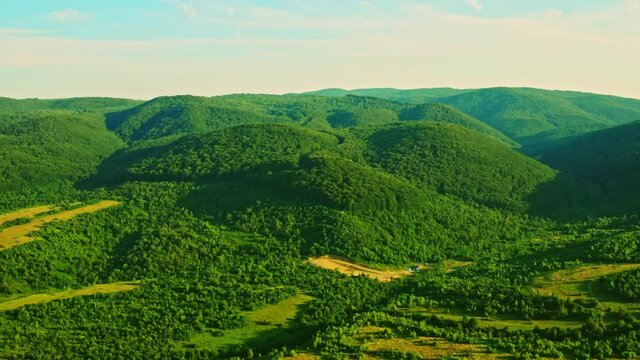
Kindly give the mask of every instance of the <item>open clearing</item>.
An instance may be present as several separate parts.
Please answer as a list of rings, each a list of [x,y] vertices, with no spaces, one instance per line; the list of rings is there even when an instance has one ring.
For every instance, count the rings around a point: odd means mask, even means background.
[[[36,239],[28,235],[36,230],[40,229],[44,225],[55,220],[63,221],[68,220],[80,214],[96,212],[103,209],[119,205],[117,201],[106,200],[97,203],[84,206],[36,218],[28,223],[10,227],[0,231],[0,251],[21,245]],[[39,213],[46,212],[42,209],[53,209],[53,206],[43,206],[41,207],[21,210],[22,214],[26,214],[30,211]],[[14,213],[3,215],[4,216],[17,216]],[[18,216],[18,218],[28,216],[30,215]]]
[[[357,276],[364,275],[383,282],[387,282],[400,277],[406,276],[412,274],[407,270],[388,270],[388,271],[369,268],[365,266],[356,264],[352,262],[336,257],[330,256],[323,256],[316,258],[310,258],[309,263],[315,266],[330,270],[336,270],[346,275]]]
[[[244,345],[274,343],[299,335],[300,331],[295,325],[294,319],[300,307],[313,299],[313,297],[303,294],[298,294],[275,304],[254,311],[244,312],[249,320],[249,324],[245,327],[241,328],[221,331],[217,330],[201,333],[196,335],[189,341],[178,344],[179,347],[190,348],[219,349],[228,346],[246,344]]]
[[[4,214],[0,214],[0,225],[1,225],[7,222],[23,218],[29,218],[37,215],[43,213],[55,210],[56,207],[49,205],[44,205],[46,206],[41,206],[24,209],[19,210],[9,213]]]
[[[358,330],[354,338],[365,346],[367,354],[364,359],[385,359],[377,353],[380,351],[400,351],[409,353],[413,353],[424,359],[440,359],[444,357],[458,357],[468,359],[498,359],[503,357],[507,354],[497,354],[489,353],[486,346],[478,344],[468,344],[451,342],[443,339],[432,337],[419,337],[412,339],[394,337],[390,338],[386,338],[384,334],[385,330],[384,328],[373,326],[368,326]]]
[[[640,264],[625,264],[615,265],[611,264],[599,265],[591,265],[587,264],[568,269],[562,270],[550,273],[535,280],[535,289],[542,294],[549,295],[554,295],[569,298],[576,298],[593,295],[589,282],[605,276],[631,270],[640,269]]]
[[[623,310],[633,313],[640,313],[640,302],[631,302],[621,298],[604,288],[602,283],[597,280],[603,277],[630,270],[640,269],[640,264],[605,264],[601,265],[587,264],[572,268],[549,273],[536,279],[534,285],[534,289],[540,293],[546,295],[554,295],[562,298],[575,299],[582,298],[584,299],[593,298],[597,299],[602,309],[618,311]]]
[[[382,282],[387,282],[399,278],[414,274],[407,269],[399,270],[387,270],[375,269],[362,265],[357,264],[346,259],[328,255],[315,258],[311,258],[307,261],[312,265],[326,269],[339,271],[341,273],[352,276],[359,276],[364,275]],[[445,273],[451,273],[463,267],[474,264],[471,262],[452,260],[447,260],[439,264],[422,265],[418,264],[417,269],[422,271],[434,269],[442,264]],[[417,268],[413,266],[411,268]]]
[[[60,291],[61,292],[35,294],[21,297],[5,301],[0,303],[0,311],[4,311],[13,310],[24,306],[49,302],[57,300],[67,299],[79,296],[86,296],[98,294],[111,293],[135,290],[140,287],[139,282],[120,282],[118,283],[102,284],[90,286],[80,289]]]
[[[576,321],[552,320],[529,320],[517,319],[489,318],[477,316],[467,315],[462,312],[457,312],[453,311],[447,312],[445,310],[433,308],[429,309],[418,307],[403,309],[400,310],[409,313],[416,313],[424,315],[434,315],[449,320],[460,321],[466,318],[470,319],[474,318],[478,320],[479,326],[487,328],[507,328],[513,330],[532,330],[537,327],[543,329],[556,327],[562,329],[580,328],[584,323]]]

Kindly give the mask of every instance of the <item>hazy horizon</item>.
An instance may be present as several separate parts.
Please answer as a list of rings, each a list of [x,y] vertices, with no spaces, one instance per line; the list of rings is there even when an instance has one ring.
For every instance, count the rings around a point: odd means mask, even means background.
[[[464,88],[442,87],[399,88],[390,87],[368,88],[358,88],[348,89],[332,87],[319,89],[312,89],[301,91],[286,92],[278,93],[256,92],[236,92],[216,94],[200,94],[186,93],[162,94],[155,96],[143,98],[137,97],[126,97],[114,95],[92,95],[90,96],[84,95],[61,97],[27,97],[15,98],[4,96],[0,93],[0,97],[9,98],[17,100],[26,100],[30,99],[45,100],[50,100],[74,98],[88,97],[103,98],[114,98],[147,101],[158,97],[175,96],[194,96],[209,97],[235,95],[249,94],[254,95],[274,95],[278,96],[292,94],[302,94],[326,90],[342,90],[350,92],[363,90],[382,89],[390,89],[404,91],[440,89],[467,90],[473,90],[499,88],[526,89],[526,88],[543,90],[564,92],[562,91],[590,93],[598,95],[611,96],[640,100],[640,97],[629,97],[619,95],[569,89],[556,89],[538,88],[523,86],[505,87],[507,86],[490,86],[481,88]]]
[[[635,63],[640,54],[640,13],[640,0],[585,0],[517,2],[498,0],[407,0],[390,2],[379,0],[327,1],[320,5],[316,2],[295,0],[214,1],[200,0],[151,0],[98,2],[26,0],[0,6],[0,96],[15,98],[62,98],[84,96],[100,96],[147,99],[165,95],[186,94],[209,96],[237,93],[283,94],[330,88],[358,89],[387,87],[407,89],[449,87],[455,88],[520,87],[568,90],[640,98],[640,74]]]

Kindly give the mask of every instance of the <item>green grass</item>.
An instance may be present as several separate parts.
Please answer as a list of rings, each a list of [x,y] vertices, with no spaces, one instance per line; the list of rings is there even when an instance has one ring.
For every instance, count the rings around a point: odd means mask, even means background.
[[[600,281],[602,277],[640,268],[640,264],[605,264],[599,265],[589,264],[585,264],[576,267],[549,273],[537,279],[534,288],[542,294],[553,295],[563,298],[568,298],[575,299],[579,298],[588,299],[597,299],[602,309],[614,311],[624,310],[628,312],[640,312],[640,303],[629,301],[605,288]]]
[[[238,345],[245,345],[250,346],[264,344],[272,344],[275,342],[283,342],[291,338],[295,338],[299,332],[294,319],[301,306],[312,300],[313,297],[303,294],[299,294],[278,303],[265,308],[245,313],[249,320],[249,325],[245,327],[236,329],[222,331],[221,336],[217,336],[216,330],[202,333],[196,335],[188,342],[178,344],[182,347],[193,347],[207,349],[221,349],[229,346]]]
[[[434,315],[449,320],[460,321],[464,318],[473,319],[477,319],[480,327],[506,328],[513,330],[523,330],[527,331],[532,330],[537,327],[540,328],[552,328],[556,327],[562,329],[573,329],[581,327],[583,323],[575,321],[555,320],[531,320],[499,318],[490,318],[468,315],[456,310],[447,310],[435,308],[430,309],[419,307],[404,309],[405,312],[412,313],[416,313],[424,315]]]
[[[68,299],[79,296],[88,296],[98,294],[102,294],[134,290],[140,287],[139,282],[122,282],[107,284],[102,284],[94,285],[79,289],[66,290],[47,293],[32,294],[27,296],[21,295],[14,295],[5,299],[0,298],[0,312],[4,311],[13,310],[26,306],[40,304],[58,300]]]

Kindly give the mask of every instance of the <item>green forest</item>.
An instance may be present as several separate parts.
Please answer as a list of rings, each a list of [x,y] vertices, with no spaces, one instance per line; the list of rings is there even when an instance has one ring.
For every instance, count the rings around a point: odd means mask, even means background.
[[[638,359],[640,353],[640,100],[584,93],[522,88],[456,89],[438,88],[410,90],[382,89],[345,90],[335,89],[284,95],[167,96],[145,101],[109,98],[80,98],[49,100],[0,98],[0,359],[465,359]]]

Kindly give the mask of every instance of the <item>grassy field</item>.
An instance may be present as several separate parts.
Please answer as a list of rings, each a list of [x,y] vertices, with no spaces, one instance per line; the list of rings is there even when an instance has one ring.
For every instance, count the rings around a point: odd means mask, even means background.
[[[542,294],[558,296],[562,298],[568,298],[572,299],[583,298],[596,298],[604,309],[619,310],[623,309],[632,312],[640,312],[640,303],[629,302],[624,300],[604,289],[598,280],[602,277],[630,270],[640,269],[640,264],[585,264],[571,268],[549,273],[536,279],[534,285],[534,289]]]
[[[446,273],[450,273],[455,271],[461,268],[475,264],[473,262],[465,261],[449,260],[445,260],[444,263],[444,269]]]
[[[367,354],[364,359],[385,359],[376,352],[388,350],[389,351],[399,351],[416,354],[424,359],[441,359],[445,357],[449,357],[469,359],[497,359],[509,357],[505,354],[497,354],[489,353],[486,346],[479,344],[470,344],[456,343],[433,337],[417,337],[413,339],[395,337],[387,338],[385,335],[385,329],[380,327],[370,326],[359,329],[353,339],[365,346]]]
[[[469,319],[474,318],[478,320],[480,327],[507,328],[513,330],[532,330],[537,327],[540,328],[553,328],[555,327],[563,329],[576,328],[582,327],[583,323],[575,321],[553,320],[526,320],[518,319],[496,318],[490,318],[467,315],[461,312],[455,311],[447,311],[440,309],[429,309],[418,307],[400,310],[409,313],[417,313],[425,315],[435,315],[439,317],[451,320],[460,321],[465,317]]]
[[[44,225],[53,221],[66,221],[80,214],[95,212],[107,208],[114,206],[119,205],[117,201],[106,200],[97,203],[39,217],[36,218],[27,223],[9,227],[0,232],[0,251],[4,250],[36,240],[28,234],[39,229]],[[3,217],[9,218],[14,217],[14,219],[31,216],[52,210],[53,206],[39,206],[41,207],[21,210],[18,212],[3,215]]]
[[[208,349],[220,349],[232,345],[244,344],[250,346],[253,344],[270,344],[284,341],[289,338],[295,337],[299,331],[295,324],[294,319],[300,307],[314,298],[304,294],[299,294],[270,306],[257,310],[244,313],[249,318],[249,325],[245,327],[237,329],[227,330],[220,332],[215,331],[202,333],[195,336],[188,342],[178,344],[178,346],[185,347],[192,347]]]
[[[86,287],[81,289],[67,290],[51,293],[34,294],[6,300],[0,300],[0,311],[4,311],[13,310],[24,306],[44,303],[57,300],[67,299],[79,296],[85,296],[98,294],[119,292],[126,291],[131,291],[140,287],[139,282],[117,282],[119,283],[102,284]]]
[[[9,213],[4,214],[0,214],[0,225],[1,225],[7,222],[23,218],[28,218],[33,217],[39,214],[52,211],[56,209],[56,207],[51,205],[46,205],[24,209],[19,210]]]
[[[550,273],[537,279],[535,283],[536,290],[541,293],[550,295],[554,294],[560,296],[574,298],[587,295],[583,290],[583,284],[599,278],[617,273],[631,270],[640,269],[640,264],[626,264],[614,265],[610,264],[600,265],[591,265],[587,264],[572,268]]]

